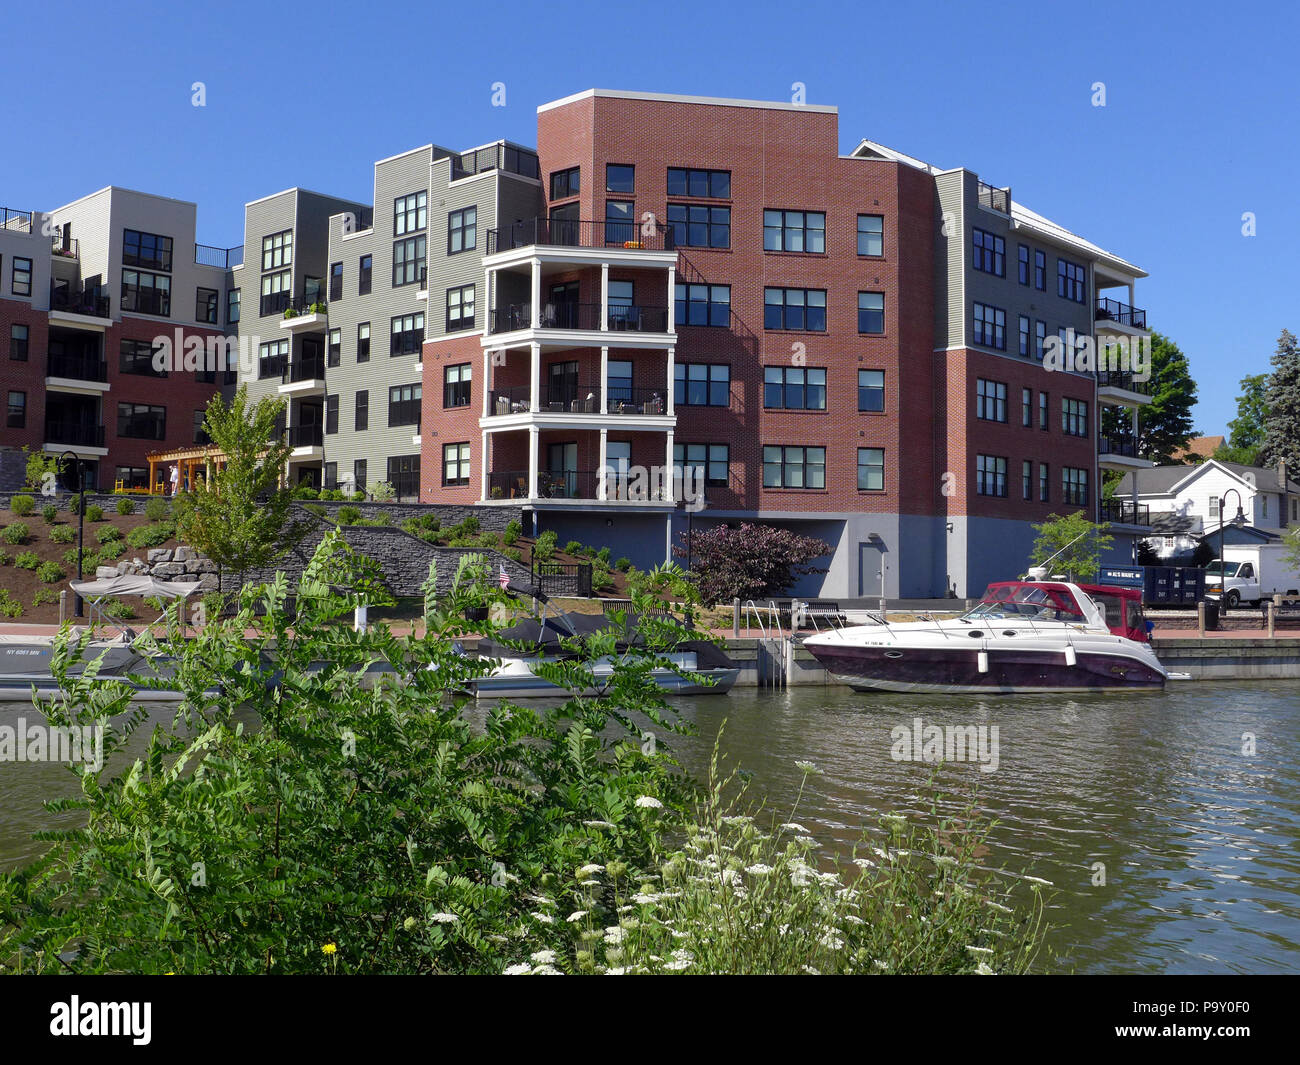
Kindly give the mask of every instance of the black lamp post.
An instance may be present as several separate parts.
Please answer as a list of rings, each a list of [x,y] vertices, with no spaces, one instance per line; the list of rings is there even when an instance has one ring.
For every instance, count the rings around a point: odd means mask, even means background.
[[[81,581],[83,577],[84,531],[84,517],[85,511],[84,484],[82,480],[81,461],[80,457],[71,451],[65,451],[60,456],[60,461],[70,458],[74,464],[76,489],[79,496],[78,517],[78,530],[77,581]],[[84,615],[83,601],[80,594],[75,594],[74,616],[81,619]]]
[[[1221,609],[1225,608],[1227,604],[1225,548],[1226,528],[1225,510],[1227,494],[1231,493],[1237,496],[1238,504],[1236,516],[1231,520],[1235,527],[1242,527],[1246,521],[1243,510],[1242,498],[1238,490],[1229,488],[1220,499],[1220,599]]]

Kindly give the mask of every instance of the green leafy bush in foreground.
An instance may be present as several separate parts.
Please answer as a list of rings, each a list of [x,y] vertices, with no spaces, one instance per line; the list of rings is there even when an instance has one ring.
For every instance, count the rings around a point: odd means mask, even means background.
[[[808,846],[727,817],[717,787],[704,796],[679,769],[666,742],[680,727],[648,670],[686,634],[673,619],[648,615],[652,596],[690,593],[679,570],[660,569],[634,597],[647,648],[621,657],[610,633],[573,643],[574,658],[538,669],[573,693],[594,685],[589,663],[608,654],[620,659],[604,700],[574,696],[527,706],[474,702],[464,689],[491,664],[453,652],[452,641],[494,622],[465,622],[466,612],[506,602],[482,556],[463,557],[449,588],[435,598],[433,572],[426,588],[426,629],[420,636],[395,636],[381,623],[360,634],[349,625],[355,604],[392,605],[375,568],[331,531],[294,587],[280,574],[272,585],[244,589],[234,617],[209,621],[190,642],[175,628],[160,645],[178,658],[174,686],[184,694],[172,727],[155,729],[138,761],[120,751],[147,716],[129,691],[106,688],[70,671],[89,638],[60,635],[53,667],[67,697],[46,707],[51,725],[111,722],[102,770],[79,765],[80,797],[47,805],[84,814],[84,828],[43,834],[51,849],[24,869],[0,875],[0,971],[186,973],[441,973],[677,971],[798,971],[808,963],[823,971],[933,971],[1018,970],[1031,940],[1021,925],[998,940],[1000,910],[963,908],[960,892],[983,890],[963,864],[971,853],[957,825],[913,880],[863,873],[842,905]],[[401,681],[362,673],[373,662],[390,663]],[[887,853],[902,854],[901,837],[889,837]],[[876,922],[870,932],[858,930],[853,918]]]

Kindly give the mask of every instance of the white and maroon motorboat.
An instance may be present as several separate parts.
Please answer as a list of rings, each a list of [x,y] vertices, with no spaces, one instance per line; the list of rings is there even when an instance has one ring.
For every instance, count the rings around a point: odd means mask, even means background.
[[[1031,580],[990,584],[980,602],[965,614],[952,619],[858,625],[805,638],[804,645],[834,677],[858,690],[945,693],[1077,692],[1161,689],[1170,677],[1151,648],[1138,589],[1073,584],[1063,581]]]

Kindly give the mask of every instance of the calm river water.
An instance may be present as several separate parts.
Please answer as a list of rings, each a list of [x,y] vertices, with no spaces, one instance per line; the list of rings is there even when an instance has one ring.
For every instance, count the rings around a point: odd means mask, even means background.
[[[942,773],[954,810],[978,784],[980,809],[1000,822],[992,833],[988,864],[1049,879],[1057,888],[1049,915],[1055,970],[1089,973],[1300,973],[1300,682],[1180,683],[1161,695],[984,698],[869,695],[834,687],[771,692],[748,689],[678,701],[698,734],[673,741],[687,767],[701,774],[723,721],[723,761],[753,773],[753,790],[785,819],[800,785],[796,760],[811,760],[824,772],[808,781],[796,817],[830,848],[848,848],[881,812],[920,812],[927,806],[932,765],[893,760],[891,729],[920,717],[925,725],[998,726],[998,769],[982,773],[977,763],[951,764]],[[70,773],[58,765],[0,763],[0,867],[11,867],[44,848],[29,838],[33,829],[75,824],[75,813],[52,819],[40,801],[74,791]],[[0,705],[0,725],[34,711]],[[1095,862],[1105,863],[1106,886],[1093,886]],[[1241,753],[1247,732],[1255,737],[1256,754]],[[154,718],[169,721],[173,707],[158,707]]]

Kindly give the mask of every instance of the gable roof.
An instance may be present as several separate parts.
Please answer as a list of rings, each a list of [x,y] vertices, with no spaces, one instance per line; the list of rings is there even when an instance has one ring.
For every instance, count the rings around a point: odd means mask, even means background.
[[[1283,488],[1276,469],[1257,467],[1211,459],[1202,463],[1191,465],[1167,465],[1126,472],[1114,492],[1119,497],[1132,497],[1135,480],[1139,497],[1157,495],[1173,495],[1209,468],[1216,467],[1248,486],[1253,481],[1256,491],[1281,493]],[[1287,491],[1300,495],[1300,484],[1288,477]]]

